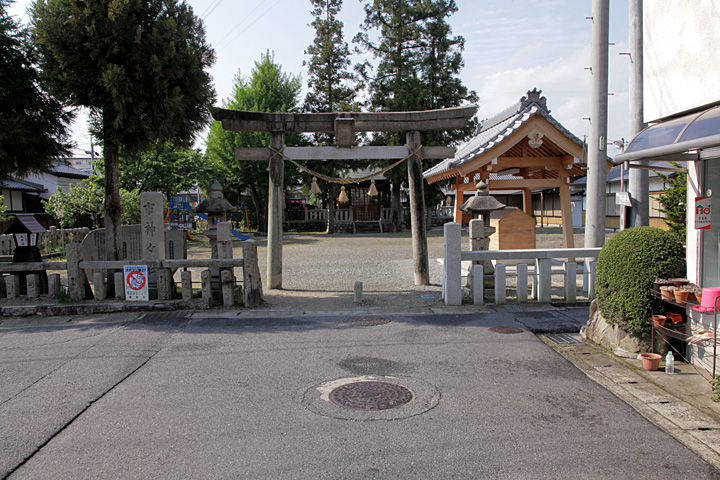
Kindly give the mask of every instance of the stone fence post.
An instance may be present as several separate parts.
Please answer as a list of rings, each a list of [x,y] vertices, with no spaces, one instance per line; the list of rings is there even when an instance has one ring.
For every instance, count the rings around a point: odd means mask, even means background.
[[[243,242],[243,285],[244,283],[243,294],[244,306],[247,308],[255,308],[259,306],[263,298],[263,294],[261,278],[258,264],[257,247],[257,241],[250,239]]]
[[[446,305],[461,305],[462,301],[461,274],[461,226],[459,223],[452,222],[444,224],[444,253],[443,276],[443,298]]]

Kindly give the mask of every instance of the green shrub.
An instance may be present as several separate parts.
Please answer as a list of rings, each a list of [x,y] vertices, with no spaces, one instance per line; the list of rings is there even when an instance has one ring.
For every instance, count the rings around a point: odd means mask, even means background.
[[[650,328],[648,320],[652,313],[652,298],[650,291],[655,277],[666,278],[684,277],[686,272],[685,255],[683,245],[677,235],[654,227],[639,227],[628,229],[618,233],[609,239],[603,248],[597,261],[596,280],[596,296],[599,310],[609,323],[617,323],[626,331],[642,335],[648,333]]]

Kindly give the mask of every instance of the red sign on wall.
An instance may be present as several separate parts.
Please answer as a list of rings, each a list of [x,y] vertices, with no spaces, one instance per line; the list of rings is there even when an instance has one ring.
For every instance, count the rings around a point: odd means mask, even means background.
[[[711,197],[696,197],[695,202],[695,229],[711,229]]]

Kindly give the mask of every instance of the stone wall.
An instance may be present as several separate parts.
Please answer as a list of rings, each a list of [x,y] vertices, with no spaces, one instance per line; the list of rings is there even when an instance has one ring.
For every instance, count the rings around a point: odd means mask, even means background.
[[[597,299],[592,301],[590,308],[590,317],[584,331],[586,338],[600,345],[613,351],[616,355],[631,358],[635,358],[639,353],[651,351],[649,339],[645,339],[634,334],[629,333],[619,327],[619,323],[611,324],[606,321],[597,307]]]

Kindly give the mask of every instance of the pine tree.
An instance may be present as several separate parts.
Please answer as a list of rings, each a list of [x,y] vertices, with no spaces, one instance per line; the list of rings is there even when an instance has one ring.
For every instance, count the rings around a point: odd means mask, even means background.
[[[104,212],[106,232],[106,254],[108,259],[119,259],[121,210],[118,167],[120,154],[129,155],[144,150],[157,141],[173,140],[180,144],[189,144],[195,135],[207,125],[215,93],[207,70],[214,61],[214,53],[206,42],[203,24],[186,3],[175,0],[36,0],[31,10],[34,39],[38,48],[41,66],[54,94],[71,106],[84,106],[90,110],[91,130],[103,143],[106,170]]]
[[[460,36],[453,36],[447,18],[458,10],[454,0],[375,0],[364,5],[366,17],[361,27],[363,31],[353,39],[359,46],[359,51],[370,53],[378,62],[374,76],[369,60],[357,66],[357,70],[368,84],[370,95],[369,103],[372,110],[381,111],[409,111],[447,108],[477,101],[477,95],[466,87],[458,76],[464,64],[462,54],[465,40]],[[465,129],[446,132],[422,132],[421,142],[425,145],[451,145],[466,138],[473,132],[474,122],[469,122]],[[397,168],[388,172],[393,184],[393,208],[399,218],[400,185],[407,177],[407,173]],[[397,134],[380,134],[373,138],[373,144],[404,145],[405,138]],[[371,39],[369,31],[378,31],[377,41]],[[426,162],[422,166],[429,169],[432,165]]]
[[[206,143],[206,153],[210,160],[222,170],[225,189],[236,191],[238,201],[245,190],[249,191],[254,206],[258,231],[267,232],[268,161],[257,162],[253,161],[235,160],[235,147],[268,147],[270,143],[270,133],[239,132],[224,130],[220,121],[213,121]],[[268,112],[297,112],[301,87],[300,78],[282,71],[282,66],[276,63],[273,54],[266,52],[254,66],[249,78],[236,74],[232,97],[224,102],[224,108],[240,110]],[[300,145],[304,140],[297,134],[288,134],[285,138],[286,145]],[[286,167],[285,171],[288,185],[293,183],[292,177],[294,170]]]
[[[316,112],[351,111],[357,109],[356,100],[357,93],[356,78],[348,69],[350,65],[350,52],[347,42],[344,41],[342,31],[343,23],[336,18],[342,6],[342,0],[310,0],[313,8],[311,13],[315,18],[310,25],[315,31],[314,41],[304,52],[312,57],[303,63],[308,67],[308,93],[305,100],[305,111]],[[313,171],[335,177],[350,168],[357,167],[358,162],[322,161],[306,162],[307,167]],[[329,216],[328,233],[334,233],[334,206],[335,198],[339,192],[337,185],[328,182],[322,190],[322,201],[329,206]],[[334,134],[319,133],[313,135],[313,144],[318,145],[332,145],[334,141]],[[304,184],[309,184],[312,179],[309,174],[301,174]]]
[[[67,132],[69,123],[72,119],[72,114],[65,110],[59,101],[46,93],[46,84],[40,77],[28,31],[10,17],[6,11],[10,1],[0,0],[0,80],[0,152],[0,179],[13,175],[24,178],[28,173],[42,171],[48,167],[60,156],[68,154],[70,146],[67,142]]]

